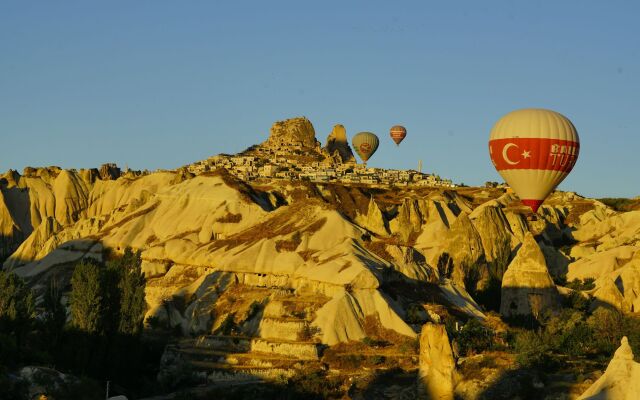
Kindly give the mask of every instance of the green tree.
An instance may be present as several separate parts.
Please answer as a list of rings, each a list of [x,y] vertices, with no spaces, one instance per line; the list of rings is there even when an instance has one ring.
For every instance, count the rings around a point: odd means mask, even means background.
[[[144,315],[146,310],[145,294],[144,292],[146,281],[141,269],[141,260],[140,251],[134,253],[130,248],[126,248],[123,257],[119,260],[120,272],[120,280],[118,286],[120,294],[120,314],[118,331],[122,334],[133,335],[137,335],[142,331]]]
[[[66,309],[62,302],[62,289],[58,280],[54,278],[50,280],[43,297],[43,305],[44,311],[42,317],[42,319],[44,330],[48,339],[51,344],[56,345],[62,334],[67,317]]]
[[[104,276],[101,270],[101,267],[91,260],[83,260],[76,266],[71,279],[72,290],[70,298],[71,312],[71,321],[72,325],[80,330],[91,334],[102,333],[104,326],[104,312],[105,308],[104,301]]]
[[[14,335],[18,348],[29,331],[34,315],[35,306],[33,294],[22,279],[16,275],[10,272],[0,271],[0,333]]]

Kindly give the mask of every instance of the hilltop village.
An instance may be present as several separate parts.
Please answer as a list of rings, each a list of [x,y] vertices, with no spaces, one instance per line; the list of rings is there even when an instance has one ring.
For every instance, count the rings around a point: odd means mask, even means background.
[[[255,181],[276,179],[291,180],[306,180],[317,183],[336,182],[347,184],[360,184],[372,186],[382,186],[457,187],[451,180],[443,179],[436,175],[424,173],[414,170],[402,170],[375,168],[370,168],[363,164],[358,164],[348,143],[344,126],[335,125],[324,147],[316,140],[314,128],[308,118],[300,117],[277,122],[272,126],[269,139],[261,144],[252,147],[237,155],[219,154],[183,167],[195,175],[225,167],[234,176],[245,181]]]

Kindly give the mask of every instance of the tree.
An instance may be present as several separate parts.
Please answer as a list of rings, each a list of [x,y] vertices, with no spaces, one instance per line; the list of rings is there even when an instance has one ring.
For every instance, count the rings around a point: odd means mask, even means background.
[[[120,280],[118,286],[120,290],[120,314],[118,331],[122,334],[133,335],[137,335],[142,331],[143,325],[143,321],[146,308],[145,295],[144,291],[146,282],[144,275],[141,270],[141,258],[140,251],[134,253],[130,248],[126,248],[123,256],[118,262],[120,269]]]
[[[83,260],[76,266],[71,279],[72,290],[70,298],[71,312],[71,324],[82,331],[92,334],[103,332],[104,322],[104,278],[100,266],[91,260]]]
[[[0,333],[15,335],[16,344],[19,346],[29,330],[35,309],[33,294],[22,279],[13,273],[2,271],[0,269]]]
[[[50,280],[43,297],[43,306],[44,310],[43,315],[43,324],[48,339],[55,346],[62,333],[67,317],[66,309],[62,302],[62,292],[59,281],[54,278]]]

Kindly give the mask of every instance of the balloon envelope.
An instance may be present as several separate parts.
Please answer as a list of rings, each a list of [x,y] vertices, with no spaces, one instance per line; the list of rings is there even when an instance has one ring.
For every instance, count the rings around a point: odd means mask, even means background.
[[[360,132],[354,136],[352,140],[352,144],[356,152],[365,163],[367,162],[370,157],[374,154],[377,149],[379,145],[379,141],[378,137],[374,134],[370,132]]]
[[[542,109],[523,109],[514,111],[502,117],[494,126],[490,134],[489,151],[492,162],[499,173],[524,203],[536,212],[544,200],[571,171],[577,160],[580,146],[578,133],[569,119],[554,111]]]
[[[390,130],[390,136],[394,142],[398,145],[403,141],[406,136],[407,132],[405,127],[398,125],[394,125]]]

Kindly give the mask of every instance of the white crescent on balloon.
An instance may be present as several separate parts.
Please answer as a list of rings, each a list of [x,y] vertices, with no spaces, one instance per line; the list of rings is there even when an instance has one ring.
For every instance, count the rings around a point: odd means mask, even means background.
[[[504,146],[502,153],[503,158],[505,161],[506,162],[511,165],[517,165],[520,161],[514,162],[508,158],[508,151],[511,147],[515,147],[517,148],[519,147],[515,144],[513,143],[509,143]]]

